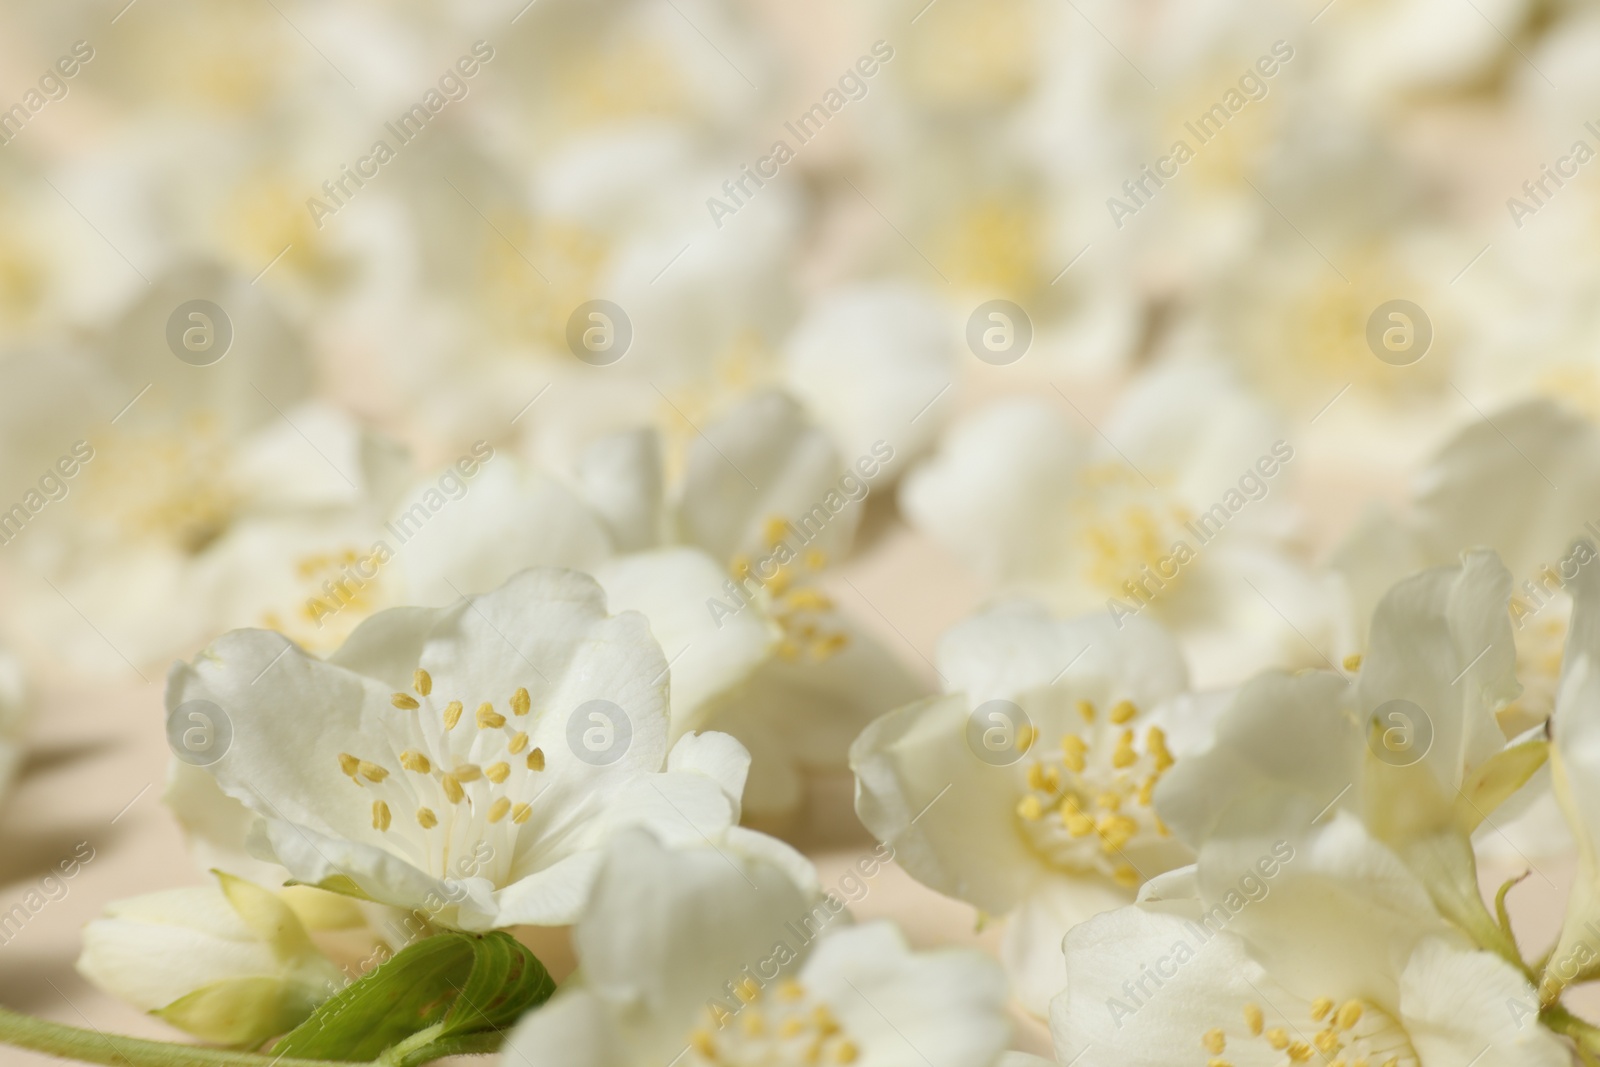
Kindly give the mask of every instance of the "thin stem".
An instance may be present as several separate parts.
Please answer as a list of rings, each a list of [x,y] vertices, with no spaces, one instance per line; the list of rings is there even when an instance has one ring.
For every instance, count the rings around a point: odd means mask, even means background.
[[[192,1046],[105,1033],[54,1022],[0,1008],[0,1042],[64,1058],[117,1067],[277,1067],[329,1067],[334,1061],[271,1057],[255,1053]]]
[[[1540,1014],[1540,1021],[1550,1029],[1571,1038],[1586,1056],[1600,1055],[1600,1028],[1575,1016],[1563,1007],[1558,1006],[1544,1009]]]

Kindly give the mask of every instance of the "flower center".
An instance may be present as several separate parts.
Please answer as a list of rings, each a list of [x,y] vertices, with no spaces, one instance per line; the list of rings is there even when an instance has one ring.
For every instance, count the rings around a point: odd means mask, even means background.
[[[261,614],[261,626],[283,634],[303,647],[316,651],[330,651],[340,645],[354,627],[379,607],[382,600],[382,567],[385,560],[376,552],[365,552],[349,546],[337,551],[307,555],[295,561],[295,574],[303,586],[295,591],[294,608],[287,613],[268,609]]]
[[[1225,1055],[1229,1042],[1263,1042],[1283,1057],[1273,1062],[1275,1067],[1288,1067],[1313,1061],[1335,1067],[1418,1067],[1420,1061],[1401,1023],[1378,1007],[1359,1000],[1348,1000],[1339,1005],[1332,999],[1324,997],[1311,1002],[1308,1025],[1285,1019],[1281,1025],[1268,1026],[1269,1018],[1258,1004],[1246,1004],[1242,1012],[1244,1027],[1216,1027],[1203,1034],[1199,1043],[1210,1056],[1206,1067],[1230,1067]]]
[[[527,688],[516,689],[506,705],[510,718],[485,701],[469,715],[463,700],[444,702],[432,697],[432,678],[420,667],[414,672],[414,693],[395,692],[390,700],[397,713],[379,744],[389,751],[373,758],[342,752],[337,757],[341,770],[357,788],[371,795],[371,825],[418,867],[442,878],[462,876],[462,871],[450,868],[452,857],[476,856],[473,872],[501,887],[510,879],[518,831],[535,816],[534,802],[542,790],[546,769],[545,752],[531,745],[527,730],[532,703]],[[474,847],[484,841],[493,852],[485,861]]]
[[[827,566],[826,554],[817,548],[778,552],[780,544],[787,548],[787,539],[793,531],[792,525],[781,516],[771,516],[765,521],[764,536],[769,552],[754,564],[747,556],[736,556],[729,566],[734,581],[744,584],[751,580],[759,581],[767,597],[767,613],[779,626],[783,635],[777,648],[777,656],[786,662],[824,662],[850,645],[849,634],[829,624],[835,603],[821,589],[808,583],[808,576]],[[762,576],[774,568],[769,579]]]
[[[227,531],[240,501],[228,485],[228,450],[214,421],[203,415],[192,418],[180,432],[126,438],[96,453],[105,457],[88,470],[96,499],[92,510],[110,518],[128,538],[153,538],[165,541],[187,555],[198,555]]]
[[[741,1005],[736,1014],[706,1008],[704,1023],[691,1032],[687,1041],[689,1063],[722,1067],[810,1067],[821,1064],[851,1065],[860,1056],[860,1049],[836,1019],[828,1006],[810,995],[800,983],[791,980],[781,983],[772,998],[764,998],[763,990],[748,979],[736,992]]]
[[[1151,807],[1155,785],[1173,762],[1162,728],[1153,724],[1141,734],[1132,723],[1139,711],[1129,700],[1117,703],[1103,717],[1089,701],[1078,701],[1078,710],[1085,723],[1084,733],[1068,732],[1063,736],[1059,754],[1040,753],[1027,768],[1028,789],[1015,808],[1024,834],[1038,853],[1059,868],[1074,872],[1100,872],[1128,888],[1136,887],[1142,878],[1123,853],[1129,844],[1170,835]]]
[[[1079,538],[1084,547],[1083,577],[1096,588],[1113,596],[1131,596],[1129,586],[1149,581],[1148,572],[1156,575],[1159,584],[1146,587],[1146,596],[1181,577],[1180,561],[1173,560],[1174,546],[1181,541],[1187,544],[1193,539],[1185,535],[1183,525],[1193,517],[1188,508],[1145,483],[1139,475],[1120,464],[1098,464],[1083,470],[1081,494],[1074,503],[1073,512],[1080,517]]]

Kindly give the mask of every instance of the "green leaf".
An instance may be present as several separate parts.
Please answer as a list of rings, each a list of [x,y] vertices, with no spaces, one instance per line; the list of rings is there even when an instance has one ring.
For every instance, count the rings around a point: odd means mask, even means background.
[[[507,934],[498,931],[483,935],[449,932],[429,937],[407,948],[321,1005],[308,1019],[272,1047],[273,1054],[304,1058],[355,1061],[373,1060],[392,1046],[431,1028],[428,1042],[504,1030],[526,1011],[546,1001],[554,991],[554,982],[536,957]]]

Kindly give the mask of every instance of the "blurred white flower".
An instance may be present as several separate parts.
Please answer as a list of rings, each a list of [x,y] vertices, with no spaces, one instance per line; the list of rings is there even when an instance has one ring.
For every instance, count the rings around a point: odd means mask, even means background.
[[[294,1027],[340,987],[340,969],[313,945],[295,911],[275,893],[234,876],[217,872],[217,885],[167,890],[111,903],[104,916],[85,926],[83,949],[77,965],[84,976],[103,989],[182,1030],[217,1044],[251,1046]]]
[[[1294,534],[1295,512],[1282,485],[1292,476],[1293,442],[1275,438],[1274,418],[1217,365],[1182,363],[1157,370],[1137,381],[1099,428],[1032,396],[997,402],[954,427],[936,456],[912,472],[901,488],[900,504],[915,527],[947,547],[1000,590],[1036,595],[1064,613],[1101,609],[1118,620],[1146,610],[1173,629],[1207,684],[1232,683],[1267,666],[1316,658],[1330,614],[1322,586],[1300,557]]]
[[[987,1067],[1002,1053],[1010,1028],[1004,1016],[1004,986],[996,966],[975,951],[950,949],[915,954],[889,922],[819,931],[835,902],[819,902],[814,882],[796,882],[794,871],[733,849],[668,850],[641,834],[616,842],[608,852],[587,911],[574,930],[579,971],[546,1006],[527,1016],[508,1039],[508,1054],[566,1067],[644,1067],[678,1060],[697,1065],[724,1063],[783,1063],[866,1064],[875,1067]]]

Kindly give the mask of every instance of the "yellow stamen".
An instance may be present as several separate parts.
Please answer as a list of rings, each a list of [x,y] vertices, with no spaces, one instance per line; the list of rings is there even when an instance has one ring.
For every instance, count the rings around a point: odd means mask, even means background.
[[[1112,707],[1109,717],[1112,723],[1122,725],[1134,718],[1137,713],[1137,709],[1131,701],[1122,700]]]
[[[514,715],[519,716],[527,715],[531,708],[531,700],[527,689],[523,687],[517,689],[511,698],[510,702]]]
[[[475,764],[469,763],[463,763],[455,767],[451,773],[458,781],[464,783],[478,780],[482,775],[482,768]]]
[[[1246,1004],[1243,1010],[1244,1018],[1253,1036],[1259,1036],[1263,1033],[1264,1023],[1264,1014],[1260,1006],[1253,1004]]]
[[[1339,1009],[1334,1020],[1334,1025],[1340,1029],[1347,1030],[1352,1029],[1359,1021],[1363,1013],[1362,1005],[1357,1001],[1351,1000],[1344,1003]]]
[[[515,733],[506,747],[509,754],[514,755],[520,754],[529,744],[529,735],[524,732]]]
[[[1324,997],[1319,997],[1312,1003],[1311,1012],[1312,1019],[1319,1021],[1323,1020],[1334,1009],[1334,1003],[1330,998]]]
[[[512,813],[512,820],[514,824],[520,825],[528,821],[531,816],[532,812],[531,806],[526,803],[518,803],[513,806]]]
[[[417,700],[409,694],[396,692],[391,697],[391,703],[395,708],[405,710],[412,710],[416,709],[420,706]]]
[[[493,802],[488,810],[487,816],[489,823],[498,823],[510,812],[511,802],[507,797],[499,797]]]
[[[528,755],[526,759],[526,765],[529,770],[536,771],[544,771],[546,764],[545,755],[540,747],[535,747]]]
[[[1077,710],[1086,723],[1092,724],[1095,720],[1096,714],[1095,706],[1089,700],[1079,700],[1076,705]]]
[[[1220,1054],[1225,1051],[1226,1043],[1224,1032],[1219,1028],[1213,1028],[1205,1033],[1202,1038],[1202,1046],[1209,1052],[1213,1054]]]
[[[1022,798],[1016,809],[1018,815],[1025,820],[1032,821],[1040,819],[1043,813],[1042,803],[1037,795],[1030,793]]]
[[[506,721],[504,716],[494,711],[491,703],[485,702],[479,706],[475,714],[477,726],[481,729],[499,728],[504,726]]]
[[[464,708],[461,701],[452,701],[447,706],[443,714],[444,725],[447,731],[455,728],[461,718]]]
[[[431,770],[431,763],[425,755],[415,750],[407,750],[400,755],[400,763],[404,769],[423,774],[428,774]]]
[[[1062,737],[1063,762],[1073,773],[1081,773],[1086,765],[1087,744],[1082,737],[1069,733]]]
[[[1354,653],[1344,657],[1342,664],[1345,670],[1351,672],[1359,670],[1363,660],[1362,654]]]
[[[438,821],[437,817],[433,811],[426,807],[422,807],[417,810],[416,816],[418,823],[425,829],[431,829],[438,825]]]
[[[362,776],[375,783],[383,781],[389,774],[388,770],[376,764],[366,761],[360,761],[359,770]]]
[[[414,672],[414,678],[413,687],[418,694],[425,697],[431,693],[432,681],[430,674],[422,668],[416,668]]]
[[[510,771],[509,764],[505,762],[495,762],[484,769],[484,776],[496,784],[503,783],[509,775]]]
[[[391,823],[391,815],[390,810],[386,802],[380,800],[373,803],[372,814],[372,822],[373,828],[382,831],[387,831]]]
[[[440,783],[447,799],[452,803],[460,803],[464,797],[464,791],[460,782],[453,775],[446,774],[441,777]]]
[[[361,762],[358,758],[347,753],[339,753],[338,759],[342,772],[348,776],[355,778],[359,770]]]

